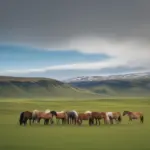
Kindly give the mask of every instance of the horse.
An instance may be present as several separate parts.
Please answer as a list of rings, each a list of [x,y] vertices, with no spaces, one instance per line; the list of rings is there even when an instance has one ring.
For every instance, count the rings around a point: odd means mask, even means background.
[[[20,114],[20,118],[19,119],[20,125],[24,124],[24,127],[26,125],[28,120],[29,120],[29,124],[31,125],[32,116],[32,112],[26,111],[25,112],[21,112]]]
[[[100,126],[100,120],[103,119],[104,119],[104,123],[107,124],[108,123],[107,118],[107,116],[105,112],[93,112],[92,111],[91,116],[89,119],[89,125],[93,125],[94,124],[94,120],[96,120],[96,126],[97,124],[97,120],[99,123]]]
[[[41,121],[39,120],[44,119],[44,123],[45,125],[49,123],[50,120],[52,125],[53,123],[53,116],[57,116],[57,115],[56,111],[50,111],[50,113],[40,112],[37,114],[38,122],[39,124],[40,122]]]
[[[140,122],[143,123],[144,123],[144,116],[142,112],[136,112],[124,111],[123,114],[123,116],[128,115],[129,119],[129,121],[132,121],[134,119],[140,119]]]
[[[79,113],[78,115],[77,122],[80,126],[81,125],[83,120],[90,120],[88,119],[92,116],[91,115],[90,113]]]
[[[60,111],[62,112],[57,112],[57,117],[56,115],[57,123],[58,125],[60,118],[62,120],[62,124],[65,124],[67,120],[68,116],[66,112],[64,111]]]
[[[35,120],[37,123],[37,116],[40,111],[38,110],[33,110],[32,115],[32,122],[33,124]]]
[[[106,112],[107,120],[109,123],[113,124],[113,119],[118,123],[120,123],[122,120],[121,113],[119,112]]]
[[[68,116],[67,121],[68,119],[68,124],[73,124],[73,121],[75,125],[77,123],[78,113],[74,110],[71,111],[68,111],[66,112]]]

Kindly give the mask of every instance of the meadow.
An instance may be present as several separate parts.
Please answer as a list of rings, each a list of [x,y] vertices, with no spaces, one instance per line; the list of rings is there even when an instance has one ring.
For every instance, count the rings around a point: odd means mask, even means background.
[[[100,150],[98,149],[107,150],[150,150],[150,145],[149,141],[150,137],[150,98],[137,98],[133,99],[129,98],[119,98],[117,99],[112,99],[90,100],[73,101],[65,100],[44,100],[26,100],[0,99],[0,150],[47,150],[51,149],[76,150],[86,149],[95,150]],[[36,124],[31,126],[27,125],[26,127],[22,126],[19,126],[18,122],[19,116],[19,112],[27,110],[31,111],[35,109],[43,110],[48,109],[59,111],[64,110],[71,110],[73,109],[79,112],[83,112],[87,110],[96,111],[118,111],[123,112],[124,110],[137,111],[142,111],[144,114],[144,124],[142,124],[137,120],[130,123],[128,121],[128,117],[123,117],[123,120],[121,124],[108,125],[94,126],[90,127],[86,121],[81,126],[69,125],[43,125],[42,121],[40,125]]]

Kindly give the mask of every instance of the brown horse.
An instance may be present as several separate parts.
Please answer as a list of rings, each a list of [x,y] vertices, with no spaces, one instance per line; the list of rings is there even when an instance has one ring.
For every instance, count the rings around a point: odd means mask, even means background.
[[[113,120],[114,120],[118,123],[120,123],[122,120],[121,113],[119,112],[106,112],[107,120],[109,122],[112,124],[113,124]]]
[[[129,119],[129,121],[132,121],[134,119],[140,119],[140,122],[143,123],[144,121],[144,116],[142,112],[136,112],[124,111],[123,114],[123,116],[128,115]]]
[[[19,120],[21,126],[23,124],[26,125],[28,120],[29,120],[29,124],[31,125],[32,116],[32,112],[26,111],[24,113],[23,111],[20,115],[20,116]]]
[[[57,117],[56,115],[57,123],[58,125],[60,118],[62,120],[62,124],[65,124],[67,121],[68,116],[66,112],[62,111],[61,112],[57,112]]]
[[[89,125],[93,125],[94,124],[94,120],[96,120],[96,126],[97,124],[97,120],[99,123],[100,126],[100,120],[103,119],[104,119],[104,123],[107,124],[107,117],[106,112],[93,112],[92,111],[91,116],[89,119]]]
[[[79,113],[78,115],[77,122],[80,126],[81,125],[83,120],[89,120],[91,116],[91,114],[89,113]]]
[[[50,111],[50,113],[40,112],[37,114],[37,119],[39,124],[40,122],[40,120],[43,119],[44,120],[44,124],[48,124],[50,120],[51,124],[53,123],[53,116],[57,116],[57,115],[56,111]]]

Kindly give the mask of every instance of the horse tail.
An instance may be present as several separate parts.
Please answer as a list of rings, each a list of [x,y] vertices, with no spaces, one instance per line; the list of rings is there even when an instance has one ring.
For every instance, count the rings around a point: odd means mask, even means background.
[[[143,124],[144,120],[144,118],[143,114],[140,118],[140,119]]]
[[[23,122],[24,116],[24,112],[23,112],[20,114],[20,119],[19,117],[20,126]]]

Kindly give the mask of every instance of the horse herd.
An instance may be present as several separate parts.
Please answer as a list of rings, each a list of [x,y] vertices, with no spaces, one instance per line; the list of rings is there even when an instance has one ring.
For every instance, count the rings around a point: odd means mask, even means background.
[[[100,120],[104,119],[104,124],[114,124],[114,120],[117,123],[121,123],[122,119],[122,116],[128,115],[127,116],[129,117],[129,121],[131,121],[134,119],[140,119],[140,122],[143,123],[144,121],[144,117],[143,113],[139,112],[124,111],[122,114],[119,112],[99,112],[93,111],[95,112],[89,111],[87,111],[83,113],[78,113],[78,112],[74,110],[68,111],[60,111],[62,112],[51,111],[47,109],[43,112],[39,111],[40,110],[29,111],[25,111],[20,113],[20,116],[19,121],[20,125],[26,125],[28,120],[29,120],[29,124],[31,125],[31,123],[40,123],[41,119],[45,120],[44,121],[44,125],[53,124],[54,122],[53,118],[56,117],[56,122],[57,124],[61,123],[58,121],[62,120],[62,124],[75,124],[81,125],[83,121],[83,120],[88,121],[88,122],[90,126],[95,124],[96,125],[100,125]]]

